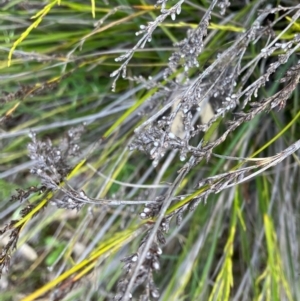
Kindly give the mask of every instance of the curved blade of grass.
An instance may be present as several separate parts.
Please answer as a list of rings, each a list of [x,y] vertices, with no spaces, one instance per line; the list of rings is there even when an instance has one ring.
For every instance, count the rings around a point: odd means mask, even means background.
[[[95,4],[95,0],[91,0],[91,7],[92,13],[92,17],[95,18],[95,8],[96,8]]]
[[[68,278],[75,273],[81,270],[88,272],[92,269],[98,258],[107,252],[112,250],[114,251],[119,249],[125,244],[133,239],[144,230],[142,227],[135,227],[132,229],[127,229],[120,233],[117,233],[112,237],[106,241],[103,242],[89,257],[89,258],[82,261],[55,279],[45,285],[26,297],[20,301],[33,301],[38,297],[44,294],[55,287],[57,285]],[[82,271],[81,272],[80,276],[83,277]]]
[[[57,3],[58,5],[58,0],[55,0],[51,3],[50,3],[47,5],[35,15],[32,17],[30,18],[32,19],[36,19],[21,35],[13,44],[13,45],[9,52],[8,59],[8,64],[7,62],[8,68],[11,64],[12,56],[14,51],[19,44],[28,36],[30,32],[40,24],[43,19],[51,10]]]
[[[126,119],[127,118],[134,112],[152,95],[159,89],[157,88],[153,88],[140,99],[130,108],[120,117],[118,119],[104,134],[103,137],[104,139],[111,135]]]
[[[209,301],[228,301],[230,296],[230,292],[233,285],[233,276],[232,269],[233,261],[232,263],[234,240],[235,238],[236,228],[238,217],[239,197],[238,190],[236,190],[231,218],[231,222],[229,230],[229,234],[224,250],[224,261],[221,268],[216,280],[209,298]]]

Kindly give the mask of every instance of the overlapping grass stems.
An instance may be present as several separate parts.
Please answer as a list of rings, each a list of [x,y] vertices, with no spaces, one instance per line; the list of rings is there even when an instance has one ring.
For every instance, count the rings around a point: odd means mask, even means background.
[[[299,269],[299,168],[300,128],[299,91],[300,65],[298,61],[300,42],[300,7],[297,1],[206,1],[158,1],[157,6],[144,2],[99,3],[95,1],[57,1],[29,3],[24,1],[4,2],[1,8],[2,45],[0,78],[2,86],[0,114],[1,130],[0,182],[1,186],[0,217],[2,221],[0,267],[2,274],[1,290],[3,300],[34,300],[42,296],[49,300],[220,300],[300,300]],[[215,113],[207,122],[203,113],[209,102]]]

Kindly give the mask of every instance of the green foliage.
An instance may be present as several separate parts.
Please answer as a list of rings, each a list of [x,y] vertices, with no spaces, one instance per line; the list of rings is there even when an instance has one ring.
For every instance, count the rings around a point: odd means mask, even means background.
[[[1,219],[0,266],[4,280],[0,290],[5,292],[0,299],[28,301],[55,297],[59,300],[111,300],[129,286],[144,251],[146,256],[141,262],[140,287],[132,292],[136,301],[141,296],[147,300],[157,299],[159,290],[161,300],[207,300],[211,301],[242,300],[300,300],[299,265],[299,180],[300,176],[299,141],[300,115],[298,57],[299,9],[295,1],[268,1],[274,10],[266,14],[254,39],[248,41],[248,34],[264,6],[258,1],[232,1],[224,17],[219,11],[228,1],[195,1],[183,3],[168,15],[148,2],[118,1],[114,2],[62,0],[44,1],[3,1],[0,13],[1,20],[0,75],[2,93],[0,97],[0,213]],[[217,103],[220,114],[204,127],[201,121],[201,107],[192,106],[193,137],[178,138],[182,133],[169,131],[167,120],[173,123],[177,104],[185,129],[191,124],[183,106],[189,103],[189,96],[180,99],[180,93],[201,76],[200,86],[205,95]],[[187,50],[182,46],[188,30],[209,33],[203,37],[203,48],[196,57],[197,65],[188,66],[188,52],[175,64],[174,52]],[[227,95],[216,96],[211,92],[223,86],[234,94],[243,93],[236,107],[225,110],[223,106]],[[133,48],[145,34],[146,25],[152,39],[142,47]],[[286,55],[287,59],[267,76],[271,79],[262,84],[262,77]],[[180,2],[165,2],[167,12]],[[127,59],[116,61],[117,56],[128,54]],[[236,83],[225,81],[236,74]],[[161,139],[166,139],[159,151],[157,146]],[[151,234],[157,224],[156,234],[151,242]],[[215,71],[203,76],[213,66]],[[160,16],[164,20],[153,25]],[[166,69],[174,62],[174,70]],[[271,46],[277,48],[266,54]],[[199,35],[193,43],[201,41]],[[144,246],[150,241],[148,251]]]

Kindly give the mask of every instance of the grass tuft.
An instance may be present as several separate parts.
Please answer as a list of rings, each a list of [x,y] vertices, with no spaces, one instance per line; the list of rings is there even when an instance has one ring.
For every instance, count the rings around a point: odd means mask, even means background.
[[[299,23],[300,11],[298,1],[230,1],[223,0],[134,2],[130,1],[100,2],[89,0],[21,1],[3,1],[1,5],[0,124],[0,248],[1,300],[119,300],[196,300],[225,301],[300,300],[299,269],[299,243],[300,113],[299,92],[300,64],[298,58],[300,46]]]

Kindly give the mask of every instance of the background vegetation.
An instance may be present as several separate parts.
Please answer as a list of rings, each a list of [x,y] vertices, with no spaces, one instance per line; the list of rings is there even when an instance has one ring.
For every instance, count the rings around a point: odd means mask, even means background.
[[[300,77],[298,57],[300,42],[300,9],[298,1],[192,1],[158,1],[158,8],[154,2],[118,0],[114,1],[13,1],[0,1],[1,55],[0,76],[1,87],[0,106],[0,234],[1,300],[127,300],[131,293],[134,300],[300,300],[299,257],[300,151],[300,107],[298,82]],[[202,104],[209,101],[216,115],[205,121]]]

